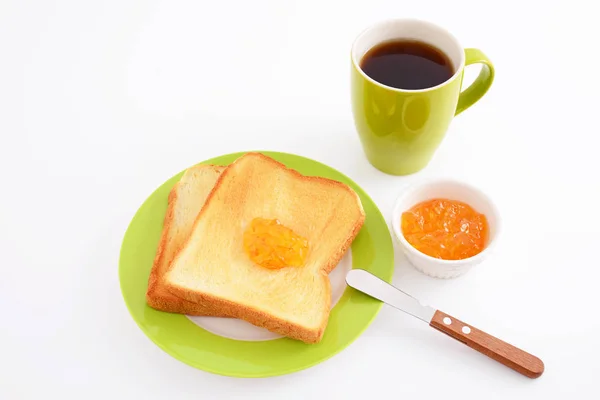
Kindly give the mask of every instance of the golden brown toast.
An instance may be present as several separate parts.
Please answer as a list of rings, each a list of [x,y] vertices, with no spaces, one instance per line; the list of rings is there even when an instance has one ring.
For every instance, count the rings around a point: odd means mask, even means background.
[[[330,312],[331,290],[328,276],[348,249],[364,223],[365,215],[358,195],[347,185],[330,179],[305,176],[260,153],[249,153],[239,158],[222,172],[199,215],[185,245],[173,260],[164,278],[165,288],[176,296],[204,306],[215,315],[235,317],[282,335],[309,343],[320,342],[327,324]],[[252,262],[243,247],[243,235],[247,226],[255,218],[278,219],[282,224],[308,240],[309,248],[307,257],[303,266],[268,269]]]
[[[210,165],[197,165],[186,170],[180,181],[175,184],[169,195],[168,206],[164,221],[161,237],[149,278],[146,299],[148,305],[160,311],[193,315],[204,315],[215,316],[214,309],[185,300],[173,295],[164,287],[164,275],[177,252],[181,249],[192,231],[194,222],[219,176],[225,167]]]

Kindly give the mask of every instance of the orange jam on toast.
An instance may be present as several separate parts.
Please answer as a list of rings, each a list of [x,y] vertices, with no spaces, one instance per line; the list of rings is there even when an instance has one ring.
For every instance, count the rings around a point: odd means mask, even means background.
[[[278,269],[290,266],[298,267],[304,265],[308,251],[308,240],[302,237],[289,228],[281,224],[279,220],[273,219],[255,218],[250,223],[243,236],[243,242],[246,253],[254,263],[266,268],[273,269]]]
[[[443,199],[432,199],[418,204],[402,214],[401,221],[402,234],[411,245],[419,251],[432,257],[447,260],[459,260],[474,256],[482,251],[486,244],[489,228],[485,215],[479,213],[467,204],[458,201]]]

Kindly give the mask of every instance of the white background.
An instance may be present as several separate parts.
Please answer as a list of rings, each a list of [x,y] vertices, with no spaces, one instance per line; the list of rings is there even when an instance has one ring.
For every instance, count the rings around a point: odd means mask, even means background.
[[[444,396],[461,398],[528,399],[581,394],[580,398],[594,398],[599,367],[598,322],[600,194],[598,40],[600,32],[593,1],[317,1],[313,0],[203,1],[4,1],[0,2],[0,166],[2,182],[0,206],[0,302],[0,399],[70,398],[78,394],[91,398],[197,399],[230,398],[414,398]],[[265,379],[236,379],[214,375],[188,367],[160,350],[137,328],[122,300],[118,280],[118,259],[122,236],[135,211],[157,186],[182,169],[216,155],[250,149],[284,150],[317,159],[349,175],[371,195],[387,219],[402,185],[430,176],[447,176],[468,180],[488,192],[501,210],[505,229],[494,256],[462,278],[445,281],[428,278],[417,272],[397,252],[394,283],[432,305],[536,354],[545,361],[546,373],[538,380],[528,380],[398,311],[385,307],[365,333],[343,352],[316,367],[291,375]],[[349,48],[356,34],[379,19],[416,16],[440,24],[453,32],[466,47],[480,47],[493,61],[498,72],[495,83],[484,99],[455,119],[434,160],[423,172],[407,177],[386,176],[370,166],[363,155],[352,122],[349,95]]]

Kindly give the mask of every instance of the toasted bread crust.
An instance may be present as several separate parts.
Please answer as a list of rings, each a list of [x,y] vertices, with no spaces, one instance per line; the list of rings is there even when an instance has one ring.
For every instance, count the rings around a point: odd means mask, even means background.
[[[324,317],[319,326],[313,329],[278,318],[265,312],[246,305],[237,303],[205,293],[193,291],[169,281],[165,274],[164,284],[166,289],[176,296],[204,307],[214,315],[229,316],[244,320],[254,325],[265,328],[281,335],[308,343],[318,343],[322,338],[328,322],[331,304],[331,289],[328,274],[335,268],[358,234],[365,221],[365,213],[358,195],[348,186],[340,182],[321,177],[305,176],[277,161],[260,153],[248,153],[235,161],[221,173],[207,199],[206,204],[210,203],[218,189],[231,172],[231,167],[245,157],[259,157],[272,164],[274,168],[280,168],[293,175],[296,179],[307,182],[319,182],[324,185],[341,188],[349,193],[355,198],[359,213],[350,232],[343,243],[323,264],[319,273],[328,294],[327,301],[322,304]],[[194,223],[193,231],[207,208],[203,208]],[[188,237],[184,246],[188,246],[192,237]],[[173,268],[174,261],[169,266],[169,271]]]
[[[163,228],[154,261],[150,272],[146,294],[146,301],[149,306],[160,311],[200,316],[222,316],[215,313],[212,308],[183,299],[174,295],[165,288],[164,275],[174,256],[180,249],[172,249],[174,252],[169,252],[167,248],[170,239],[175,234],[174,229],[175,209],[177,205],[178,197],[178,192],[181,182],[177,182],[169,193],[167,210],[163,222]],[[219,173],[226,168],[224,167],[206,164],[193,167],[191,168],[211,168],[215,173]]]

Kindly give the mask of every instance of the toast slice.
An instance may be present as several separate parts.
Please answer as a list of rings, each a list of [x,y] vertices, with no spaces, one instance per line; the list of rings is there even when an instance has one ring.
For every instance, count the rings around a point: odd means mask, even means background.
[[[153,265],[150,273],[146,295],[146,301],[149,306],[158,310],[162,311],[192,315],[204,315],[215,316],[213,309],[176,297],[165,288],[164,281],[164,275],[176,254],[183,246],[192,231],[194,222],[218,178],[225,167],[210,165],[197,165],[186,170],[179,182],[175,184],[168,197],[168,206],[164,221],[162,233]]]
[[[331,289],[328,275],[340,261],[363,225],[365,214],[359,197],[351,188],[342,183],[325,178],[305,176],[260,153],[248,153],[235,161],[223,171],[195,222],[187,243],[174,259],[165,276],[165,287],[178,297],[206,306],[215,315],[225,315],[241,319],[284,336],[310,343],[321,341],[330,313]],[[308,252],[303,266],[269,269],[254,263],[245,251],[243,243],[244,231],[254,218],[277,219],[286,227],[308,240]]]

